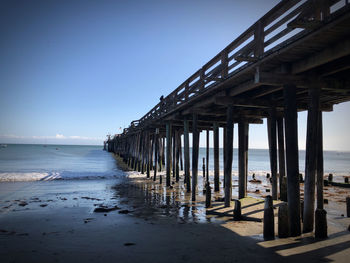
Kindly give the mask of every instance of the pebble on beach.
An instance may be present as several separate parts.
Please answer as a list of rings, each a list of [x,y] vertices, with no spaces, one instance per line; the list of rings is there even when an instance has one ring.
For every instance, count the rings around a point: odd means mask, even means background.
[[[127,214],[133,211],[130,211],[126,209],[124,210],[122,210],[117,213],[122,214]]]
[[[130,242],[129,242],[128,243],[124,243],[124,246],[132,246],[137,244]]]
[[[18,205],[23,207],[27,205],[28,205],[28,203],[24,201],[23,201],[18,204]]]
[[[103,206],[105,205],[101,205],[93,210],[95,211],[93,212],[98,213],[104,213],[114,211],[120,209],[117,205],[111,207]]]

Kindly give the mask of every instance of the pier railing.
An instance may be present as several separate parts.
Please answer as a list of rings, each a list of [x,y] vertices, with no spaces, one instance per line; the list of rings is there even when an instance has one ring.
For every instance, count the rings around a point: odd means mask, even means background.
[[[187,79],[176,89],[163,99],[139,120],[132,123],[128,130],[145,126],[148,122],[160,119],[180,108],[183,104],[187,103],[209,90],[211,90],[227,79],[233,77],[241,71],[262,59],[294,41],[318,27],[325,21],[331,18],[333,14],[348,6],[349,0],[283,0],[244,32],[208,62]]]

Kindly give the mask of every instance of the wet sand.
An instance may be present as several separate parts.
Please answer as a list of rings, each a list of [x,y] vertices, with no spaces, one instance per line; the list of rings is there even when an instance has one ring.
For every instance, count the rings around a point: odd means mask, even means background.
[[[180,183],[173,183],[173,189],[166,189],[164,176],[162,185],[135,172],[128,172],[128,178],[97,180],[83,180],[0,183],[0,262],[187,262],[316,262],[325,261],[346,262],[350,253],[350,233],[347,229],[350,219],[340,215],[345,213],[345,203],[330,200],[329,204],[325,207],[328,212],[329,239],[323,240],[315,240],[310,233],[301,237],[264,241],[262,237],[262,218],[263,200],[258,196],[267,194],[264,184],[251,186],[250,197],[242,200],[242,212],[246,220],[242,221],[234,221],[232,217],[233,203],[231,208],[224,208],[221,201],[213,202],[213,208],[206,210],[202,188],[201,176],[199,176],[198,199],[195,203],[190,200],[190,194],[186,193],[181,176]],[[112,211],[99,213],[93,212],[96,207],[116,208]],[[213,194],[213,200],[224,196],[221,192]],[[345,192],[340,196],[344,199],[349,193]],[[260,193],[255,193],[256,188],[261,188]],[[277,216],[275,219],[277,235]],[[278,208],[278,201],[273,204]],[[339,191],[332,188],[333,193]]]

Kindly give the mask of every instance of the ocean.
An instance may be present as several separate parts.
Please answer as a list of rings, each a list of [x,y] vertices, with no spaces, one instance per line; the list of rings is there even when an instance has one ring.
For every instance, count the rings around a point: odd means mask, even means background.
[[[45,145],[9,144],[4,148],[0,148],[0,181],[31,181],[48,180],[89,179],[99,179],[118,177],[126,175],[117,167],[115,160],[110,153],[102,150],[102,146],[86,146],[64,145]],[[332,173],[342,181],[341,176],[350,176],[350,152],[324,151],[324,168],[325,174]],[[270,169],[268,149],[250,149],[248,153],[248,169],[250,176],[253,172],[257,175],[262,175],[268,173]],[[299,171],[304,174],[305,156],[305,151],[300,151],[299,158]],[[238,164],[237,149],[234,149],[233,168],[233,173],[237,174]],[[199,155],[199,170],[202,171],[202,158],[206,156],[206,148],[200,148]],[[209,170],[213,170],[213,149],[210,149],[209,166]],[[223,152],[220,148],[220,170],[223,170]]]
[[[26,181],[68,179],[87,179],[108,178],[123,175],[123,172],[118,169],[114,158],[107,152],[102,150],[102,146],[86,146],[66,145],[12,144],[8,144],[6,148],[0,148],[0,181]]]

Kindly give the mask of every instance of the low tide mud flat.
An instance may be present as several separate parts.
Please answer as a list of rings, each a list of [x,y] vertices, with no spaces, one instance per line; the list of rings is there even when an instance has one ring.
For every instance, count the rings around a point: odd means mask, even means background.
[[[293,262],[297,261],[314,262],[326,261],[346,262],[350,251],[350,233],[347,229],[350,223],[350,218],[346,218],[345,197],[349,194],[348,189],[341,189],[334,187],[326,187],[325,196],[330,200],[325,206],[327,211],[329,239],[317,240],[310,234],[295,238],[289,238],[264,241],[262,234],[263,225],[262,221],[264,201],[263,197],[270,193],[265,190],[270,188],[268,181],[259,183],[248,183],[249,197],[242,200],[242,214],[245,220],[235,221],[233,215],[234,201],[230,208],[223,208],[223,190],[212,194],[212,208],[206,210],[203,189],[203,177],[199,174],[197,201],[191,202],[191,194],[186,192],[182,174],[178,183],[172,177],[172,188],[165,188],[165,175],[161,173],[163,180],[162,184],[137,172],[125,171],[123,177],[110,179],[74,180],[61,180],[30,182],[0,182],[0,262],[166,262]],[[233,197],[236,198],[237,181],[233,178]],[[275,231],[277,235],[277,214],[279,202],[275,202],[276,226]]]

